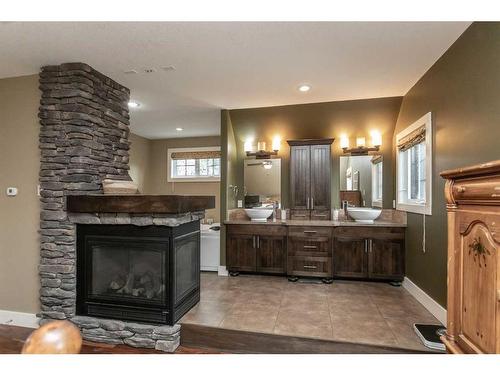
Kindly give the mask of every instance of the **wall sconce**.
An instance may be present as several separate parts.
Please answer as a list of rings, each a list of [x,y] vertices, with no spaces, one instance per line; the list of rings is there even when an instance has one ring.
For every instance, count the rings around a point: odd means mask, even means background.
[[[272,142],[272,146],[273,150],[271,151],[266,151],[266,142],[260,140],[257,144],[257,151],[252,153],[252,146],[251,141],[246,141],[244,145],[244,150],[247,156],[254,156],[258,159],[267,159],[278,154],[280,147],[281,139],[278,137],[274,137]]]
[[[345,135],[341,136],[341,147],[344,153],[355,155],[366,155],[370,152],[375,152],[379,151],[382,144],[382,138],[380,133],[376,131],[371,132],[372,147],[366,147],[366,141],[365,137],[356,137],[356,148],[349,148],[349,138]]]

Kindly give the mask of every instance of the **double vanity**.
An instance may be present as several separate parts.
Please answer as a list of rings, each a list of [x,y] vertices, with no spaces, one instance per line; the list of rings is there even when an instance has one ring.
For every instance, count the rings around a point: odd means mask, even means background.
[[[236,275],[241,272],[281,275],[287,275],[292,281],[299,277],[318,277],[329,283],[332,278],[348,278],[400,281],[404,278],[405,262],[405,223],[393,221],[376,221],[372,224],[361,224],[351,221],[306,221],[292,220],[258,223],[242,220],[227,220],[226,225],[226,266],[231,275]]]
[[[318,277],[328,284],[334,278],[346,278],[374,280],[402,281],[405,273],[405,239],[406,217],[400,212],[389,209],[382,209],[382,160],[380,156],[342,156],[339,165],[340,182],[338,188],[339,199],[346,210],[337,211],[333,216],[331,205],[332,190],[331,183],[332,158],[331,147],[333,139],[288,141],[290,151],[289,168],[289,207],[285,210],[281,205],[281,173],[279,159],[245,159],[244,184],[246,213],[241,209],[230,212],[226,221],[226,266],[232,277],[242,273],[285,275],[294,282],[300,277]]]

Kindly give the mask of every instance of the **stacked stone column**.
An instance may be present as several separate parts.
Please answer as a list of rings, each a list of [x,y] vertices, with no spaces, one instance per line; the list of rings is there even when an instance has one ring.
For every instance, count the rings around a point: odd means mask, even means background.
[[[60,65],[43,67],[40,76],[41,98],[39,112],[40,127],[39,142],[41,157],[39,180],[41,209],[40,220],[41,257],[39,269],[41,281],[41,317],[45,319],[66,319],[75,317],[76,297],[76,236],[75,225],[67,218],[65,196],[69,194],[93,194],[102,192],[102,180],[106,178],[129,180],[129,114],[128,109],[129,89],[119,84],[83,63],[69,63]]]

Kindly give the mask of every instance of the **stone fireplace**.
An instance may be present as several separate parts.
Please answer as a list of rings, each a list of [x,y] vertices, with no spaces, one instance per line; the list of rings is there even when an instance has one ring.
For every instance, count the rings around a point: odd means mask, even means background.
[[[40,76],[41,98],[39,112],[40,126],[39,145],[41,152],[40,175],[40,264],[41,300],[40,325],[50,320],[71,320],[81,329],[84,339],[94,341],[173,351],[180,343],[180,326],[174,323],[199,300],[199,220],[203,217],[205,209],[214,207],[214,197],[145,196],[103,196],[102,181],[106,179],[129,180],[129,114],[128,110],[129,90],[83,63],[70,63],[43,67]]]

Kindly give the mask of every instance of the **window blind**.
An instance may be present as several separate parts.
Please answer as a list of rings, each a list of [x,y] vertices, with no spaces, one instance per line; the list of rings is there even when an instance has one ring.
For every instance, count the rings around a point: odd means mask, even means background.
[[[416,145],[425,141],[426,134],[426,130],[425,126],[421,126],[409,134],[399,140],[397,146],[399,150],[399,151],[403,152]]]
[[[188,151],[184,152],[174,152],[170,155],[172,160],[187,159],[207,159],[220,158],[221,156],[221,151]]]

